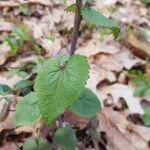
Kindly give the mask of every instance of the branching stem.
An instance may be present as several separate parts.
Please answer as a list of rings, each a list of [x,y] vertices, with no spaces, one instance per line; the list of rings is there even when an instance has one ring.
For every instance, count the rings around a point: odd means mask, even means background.
[[[80,24],[81,20],[81,16],[80,12],[82,5],[82,0],[76,0],[76,8],[75,15],[74,24],[72,36],[71,40],[70,55],[73,55],[75,53],[77,41],[78,37]]]

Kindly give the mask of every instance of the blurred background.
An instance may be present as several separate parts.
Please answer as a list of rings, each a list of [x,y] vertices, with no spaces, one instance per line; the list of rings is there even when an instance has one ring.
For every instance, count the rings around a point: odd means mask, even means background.
[[[115,39],[108,28],[99,28],[84,21],[81,22],[80,30],[76,53],[87,56],[90,67],[89,75],[90,77],[86,86],[94,92],[100,100],[102,105],[102,112],[97,115],[98,125],[96,125],[97,131],[91,133],[85,124],[90,120],[76,116],[70,112],[65,113],[65,120],[69,122],[76,119],[79,123],[74,126],[77,136],[77,149],[90,150],[148,150],[150,147],[150,61],[150,0],[95,0],[90,3],[92,3],[92,7],[107,17],[116,22],[121,29],[119,37]],[[41,129],[41,123],[34,126],[26,126],[15,128],[13,122],[16,105],[19,99],[33,90],[33,83],[39,69],[44,59],[55,56],[59,54],[64,54],[68,53],[69,49],[74,17],[74,13],[64,11],[67,7],[75,2],[72,0],[0,0],[0,150],[17,150],[22,149],[23,142],[35,133],[37,128]],[[93,141],[91,137],[97,138]]]

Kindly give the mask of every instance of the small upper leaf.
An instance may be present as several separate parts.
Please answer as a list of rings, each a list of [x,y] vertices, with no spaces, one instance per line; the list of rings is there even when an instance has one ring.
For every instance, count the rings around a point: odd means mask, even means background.
[[[23,150],[51,150],[51,147],[44,139],[40,138],[36,139],[32,138],[30,138],[27,140],[26,141],[23,146]]]
[[[55,138],[57,144],[64,150],[75,150],[76,144],[76,136],[74,131],[69,125],[68,127],[60,128],[56,131]]]
[[[115,38],[117,38],[120,32],[120,29],[116,23],[115,23],[111,20],[107,18],[95,10],[89,7],[83,7],[81,11],[81,12],[83,19],[87,20],[87,21],[96,25],[97,26],[108,28],[109,28],[112,30],[112,34],[113,33]]]
[[[8,86],[4,84],[0,84],[0,94],[10,94],[12,91],[12,89]]]
[[[15,126],[29,125],[32,124],[36,123],[41,117],[40,111],[38,106],[37,103],[37,98],[35,94],[33,93],[31,93],[27,95],[21,99],[18,103],[16,108],[15,119]]]
[[[76,6],[77,5],[73,4],[69,6],[64,10],[71,13],[74,12],[75,12],[76,8]]]
[[[30,80],[22,80],[20,81],[14,85],[14,90],[17,91],[18,91],[24,95],[27,95],[29,92],[30,94],[30,92],[32,88],[33,82]]]
[[[79,99],[71,106],[70,110],[76,114],[80,116],[86,117],[90,117],[94,115],[101,110],[101,107],[100,102],[96,95],[89,89],[85,89],[82,93]]]
[[[52,58],[44,62],[44,63],[39,72],[35,82],[35,88],[38,98],[38,102],[42,115],[47,123],[48,124],[50,125],[59,115],[65,111],[65,109],[69,107],[79,98],[81,93],[84,88],[85,85],[88,78],[88,66],[86,56],[74,55],[70,57],[68,56],[60,56]]]
[[[150,126],[150,107],[146,108],[145,107],[144,112],[143,119],[144,123],[146,126]]]

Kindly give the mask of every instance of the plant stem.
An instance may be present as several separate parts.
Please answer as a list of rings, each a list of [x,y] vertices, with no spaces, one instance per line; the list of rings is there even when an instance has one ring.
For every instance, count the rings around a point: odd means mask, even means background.
[[[75,13],[74,24],[72,36],[71,40],[70,55],[73,55],[75,53],[77,41],[78,37],[80,24],[81,20],[81,17],[80,12],[82,4],[82,0],[76,0],[76,9]]]

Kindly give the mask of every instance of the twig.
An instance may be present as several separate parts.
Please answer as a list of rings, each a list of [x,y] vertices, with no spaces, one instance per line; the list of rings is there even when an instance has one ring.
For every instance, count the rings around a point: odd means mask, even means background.
[[[77,41],[78,37],[80,24],[81,20],[81,17],[80,12],[82,4],[82,0],[76,0],[76,8],[75,15],[74,24],[72,36],[71,40],[70,55],[73,55],[75,53]]]

